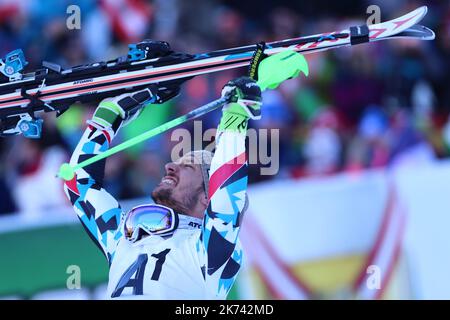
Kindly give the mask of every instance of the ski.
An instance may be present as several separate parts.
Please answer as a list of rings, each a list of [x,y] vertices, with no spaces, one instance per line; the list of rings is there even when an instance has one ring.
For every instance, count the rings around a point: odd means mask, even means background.
[[[184,82],[196,76],[236,68],[248,66],[258,45],[251,45],[199,54],[190,54],[173,52],[167,43],[147,40],[140,43],[129,45],[129,54],[111,61],[94,63],[63,69],[59,65],[43,61],[43,68],[31,73],[21,73],[26,64],[22,50],[16,50],[8,54],[0,63],[0,71],[6,79],[0,83],[0,135],[23,134],[27,137],[34,138],[40,137],[42,126],[42,120],[38,118],[39,112],[56,112],[59,116],[75,102],[88,102],[130,91],[134,91],[147,87],[152,84],[157,84],[158,90],[164,90],[179,86]],[[420,40],[433,40],[435,36],[434,32],[428,28],[418,24],[427,13],[427,7],[423,6],[399,18],[378,24],[355,26],[344,30],[272,42],[265,44],[264,54],[271,55],[287,50],[292,50],[304,54],[313,53],[336,48],[390,39],[404,38]]]

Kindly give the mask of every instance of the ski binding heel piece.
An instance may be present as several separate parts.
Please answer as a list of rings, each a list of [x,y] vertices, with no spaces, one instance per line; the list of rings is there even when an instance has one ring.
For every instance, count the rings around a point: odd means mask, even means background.
[[[19,80],[22,78],[22,74],[20,73],[28,63],[25,59],[23,51],[21,49],[17,49],[7,54],[4,60],[0,60],[0,72],[4,75],[9,78],[10,81]]]
[[[24,137],[34,139],[38,139],[41,137],[43,120],[41,119],[28,120],[26,119],[22,119],[18,122],[17,126]]]

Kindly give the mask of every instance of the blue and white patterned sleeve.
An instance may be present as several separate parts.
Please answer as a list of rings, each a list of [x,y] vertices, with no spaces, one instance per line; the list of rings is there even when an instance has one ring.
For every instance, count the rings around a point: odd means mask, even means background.
[[[246,206],[247,172],[247,164],[245,148],[245,133],[228,130],[224,130],[218,133],[216,149],[210,168],[209,195],[209,204],[207,208],[197,250],[204,255],[206,263],[202,270],[209,293],[219,299],[225,299],[235,281],[242,262],[243,252],[238,238],[242,217]]]
[[[123,213],[117,200],[103,188],[103,183],[105,160],[101,160],[82,169],[76,170],[75,176],[72,180],[65,183],[64,188],[66,194],[86,231],[107,258],[111,265],[119,239],[123,236],[119,228]],[[101,130],[89,125],[82,137],[71,157],[70,164],[73,166],[96,155],[106,151],[109,147],[114,133],[112,130]]]

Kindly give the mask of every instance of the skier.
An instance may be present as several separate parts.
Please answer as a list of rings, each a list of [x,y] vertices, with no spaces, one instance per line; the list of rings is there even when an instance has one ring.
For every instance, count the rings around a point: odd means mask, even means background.
[[[188,153],[178,160],[165,165],[165,175],[152,192],[154,203],[137,206],[127,213],[122,212],[120,205],[103,187],[105,159],[77,171],[75,177],[64,185],[64,189],[85,229],[107,258],[110,266],[107,294],[109,298],[136,299],[225,299],[235,280],[242,262],[243,254],[238,237],[243,215],[248,203],[246,191],[247,185],[247,166],[245,148],[245,138],[248,119],[260,119],[261,91],[256,82],[246,76],[227,82],[222,91],[222,95],[231,94],[231,102],[224,106],[216,137],[216,149],[214,155],[207,151],[199,150]],[[137,117],[146,101],[155,97],[154,89],[146,89],[141,91],[103,100],[97,108],[71,158],[72,166],[107,150],[120,128]],[[156,100],[162,103],[174,95],[168,92],[167,96],[158,96]]]

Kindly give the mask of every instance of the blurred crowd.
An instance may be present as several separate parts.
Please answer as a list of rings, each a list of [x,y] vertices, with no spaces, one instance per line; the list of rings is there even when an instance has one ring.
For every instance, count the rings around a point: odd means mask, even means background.
[[[256,128],[279,129],[280,170],[276,176],[261,176],[259,165],[251,166],[250,183],[271,179],[301,178],[391,166],[401,155],[409,152],[431,160],[450,156],[450,92],[450,4],[446,1],[427,1],[430,10],[423,23],[437,32],[437,40],[430,42],[397,40],[330,51],[306,56],[310,67],[310,76],[287,81],[278,90],[264,92],[263,120],[251,124]],[[397,17],[424,4],[420,1],[357,1],[330,2],[319,0],[294,4],[286,1],[154,0],[83,0],[79,1],[55,0],[0,0],[0,57],[17,48],[22,48],[29,63],[27,70],[38,68],[43,60],[54,62],[64,67],[112,59],[127,53],[127,44],[147,39],[167,40],[175,51],[198,53],[237,46],[343,29],[351,25],[365,23],[367,7],[372,4],[380,5],[382,21]],[[59,179],[53,177],[62,162],[67,161],[95,108],[95,103],[74,106],[57,119],[54,114],[45,114],[43,138],[33,141],[19,136],[0,138],[0,213],[27,212],[31,215],[50,207],[67,204]],[[177,142],[169,132],[107,159],[105,180],[106,188],[119,200],[147,196],[160,180],[164,164],[170,160],[172,148]],[[244,74],[246,70],[234,70],[195,78],[184,85],[180,96],[165,105],[149,106],[135,123],[122,129],[117,141],[123,141],[218,97],[222,86],[231,78]],[[69,30],[65,22],[70,15],[66,10],[70,4],[77,4],[81,10],[81,29]],[[203,117],[202,130],[217,127],[220,111]],[[193,122],[183,127],[193,132]]]

